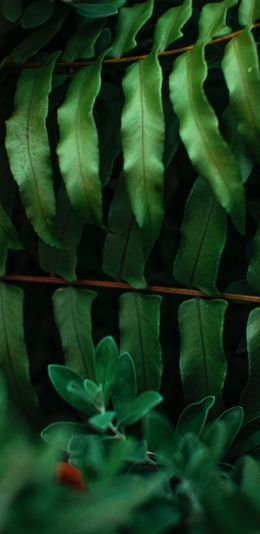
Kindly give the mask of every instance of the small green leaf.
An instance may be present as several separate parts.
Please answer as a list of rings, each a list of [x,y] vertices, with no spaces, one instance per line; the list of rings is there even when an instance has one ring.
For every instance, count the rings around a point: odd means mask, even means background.
[[[1,9],[4,16],[7,20],[11,22],[15,22],[21,15],[22,11],[22,1],[20,0],[3,0],[2,2]]]
[[[89,424],[98,430],[102,431],[103,432],[107,430],[112,422],[113,419],[115,415],[115,412],[111,411],[106,411],[106,412],[91,417],[88,421]]]
[[[163,397],[159,393],[155,391],[146,391],[133,400],[126,406],[125,410],[121,412],[119,419],[119,425],[127,426],[135,423],[139,420],[143,418],[148,412],[154,408],[163,401]]]
[[[183,34],[181,30],[182,28],[192,15],[192,0],[185,0],[180,6],[169,9],[158,19],[155,29],[154,38],[154,48],[157,52],[162,51],[166,49],[179,38],[183,36]]]
[[[96,374],[96,378],[97,382],[102,384],[104,393],[105,402],[108,402],[109,399],[114,387],[115,382],[117,375],[119,363],[119,353],[118,348],[115,341],[112,336],[107,336],[100,341],[96,348],[95,362]]]
[[[180,434],[184,434],[188,432],[195,434],[199,436],[203,430],[208,416],[209,411],[212,407],[214,405],[215,399],[213,396],[209,396],[196,403],[191,404],[186,407],[181,414],[177,423],[176,428],[176,432]]]
[[[75,3],[77,2],[71,2],[70,4],[77,14],[83,17],[88,18],[100,18],[113,15],[117,13],[118,11],[117,7],[112,3],[105,3],[93,4],[89,3],[85,4]]]
[[[70,441],[73,435],[86,434],[87,432],[86,426],[78,423],[67,422],[61,421],[63,422],[56,422],[49,425],[41,431],[41,436],[44,441],[48,444],[63,450],[63,451],[67,452]]]
[[[99,388],[96,383],[89,379],[85,379],[83,383],[84,388],[86,393],[91,401],[92,401],[94,405],[97,400],[99,393]]]
[[[156,453],[165,455],[170,458],[176,451],[176,447],[178,442],[178,438],[172,426],[168,420],[165,416],[158,412],[152,412],[148,413],[144,420],[144,433],[149,445],[149,449]]]
[[[238,406],[235,406],[225,411],[219,416],[218,421],[224,421],[226,425],[226,437],[225,444],[223,447],[222,455],[224,456],[229,450],[233,442],[241,428],[244,416],[244,412],[242,407]]]
[[[89,413],[91,407],[90,406],[88,397],[85,392],[83,385],[83,379],[75,372],[71,369],[62,365],[50,364],[48,367],[48,374],[53,386],[61,397],[73,407],[78,410],[84,413]]]
[[[120,348],[120,352],[129,352],[134,362],[136,372],[137,384],[137,389],[139,393],[148,389],[159,390],[162,371],[162,359],[160,342],[159,338],[160,330],[160,309],[162,298],[156,295],[145,295],[136,292],[132,293],[125,293],[120,298],[120,335],[121,333]]]
[[[39,0],[34,2],[33,2],[26,6],[23,12],[21,19],[21,26],[26,29],[29,28],[33,28],[41,25],[47,21],[51,17],[54,7],[54,2],[51,0]]]
[[[136,379],[136,375],[134,363],[132,358],[129,353],[124,353],[120,355],[118,363],[118,367],[117,374],[115,382],[113,389],[112,400],[114,410],[119,414],[136,396],[137,390]]]
[[[200,438],[202,443],[206,445],[209,451],[212,462],[217,462],[221,460],[226,449],[227,437],[227,428],[225,422],[219,419],[214,421],[206,426]]]

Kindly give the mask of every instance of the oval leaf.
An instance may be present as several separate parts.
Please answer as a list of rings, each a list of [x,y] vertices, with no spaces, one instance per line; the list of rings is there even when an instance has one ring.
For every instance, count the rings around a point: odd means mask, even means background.
[[[152,391],[146,391],[140,395],[135,399],[128,404],[124,411],[120,414],[119,421],[119,425],[123,425],[126,426],[131,425],[135,423],[139,420],[143,418],[147,413],[155,407],[162,402],[163,398],[158,392]]]
[[[176,432],[182,435],[187,433],[191,433],[195,434],[199,436],[203,430],[208,416],[209,411],[213,406],[215,401],[215,397],[209,396],[204,398],[199,402],[188,405],[183,411],[180,416],[176,426]]]
[[[104,398],[106,402],[108,401],[113,389],[117,375],[119,366],[119,351],[114,339],[110,336],[107,336],[100,341],[96,348],[95,362],[96,372],[96,378],[97,382],[103,385]]]

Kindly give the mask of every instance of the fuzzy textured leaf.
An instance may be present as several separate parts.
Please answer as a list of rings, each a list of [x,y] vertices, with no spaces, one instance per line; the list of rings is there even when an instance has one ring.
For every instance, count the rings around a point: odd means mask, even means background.
[[[96,292],[70,287],[64,289],[60,289],[55,292],[53,296],[53,301],[55,320],[60,333],[66,364],[78,373],[84,378],[89,378],[95,380],[94,353],[94,348],[91,334],[92,330],[91,315],[91,309],[93,301],[96,297]]]
[[[43,241],[51,245],[58,246],[58,242],[55,233],[55,200],[53,186],[48,135],[45,123],[48,111],[48,96],[51,89],[53,71],[57,57],[55,52],[48,65],[44,68],[32,70],[24,70],[18,81],[15,98],[15,110],[6,123],[6,148],[12,173],[18,185],[21,197],[26,213],[34,228]]]
[[[226,213],[218,203],[210,187],[202,178],[198,178],[195,182],[186,203],[185,212],[181,230],[181,240],[175,261],[173,273],[177,281],[182,283],[190,288],[195,287],[212,296],[218,295],[216,283],[221,256],[226,242],[227,220]]]
[[[138,393],[150,389],[159,390],[162,371],[162,360],[160,343],[159,339],[160,329],[160,309],[162,298],[155,295],[144,295],[137,293],[125,293],[120,298],[120,348],[121,352],[129,352],[133,359],[135,365],[137,381],[137,387]]]
[[[231,108],[232,108],[238,122],[238,131],[253,152],[259,163],[260,161],[259,155],[260,127],[260,119],[259,102],[260,86],[259,67],[257,49],[254,39],[248,27],[229,42],[225,49],[225,53],[222,65],[225,78],[229,91]]]
[[[179,311],[179,323],[181,343],[180,367],[182,383],[186,400],[189,402],[197,401],[205,396],[212,395],[216,398],[215,405],[217,410],[221,405],[221,396],[227,369],[227,364],[223,348],[222,341],[224,318],[228,303],[223,300],[217,300],[207,301],[199,298],[195,298],[181,304]]]
[[[75,210],[84,222],[101,225],[102,209],[101,186],[99,175],[99,158],[97,130],[93,116],[93,109],[95,101],[100,89],[101,79],[101,59],[95,64],[80,70],[74,77],[69,87],[66,99],[58,111],[58,121],[60,132],[60,139],[57,150],[60,168],[66,187],[69,198]]]

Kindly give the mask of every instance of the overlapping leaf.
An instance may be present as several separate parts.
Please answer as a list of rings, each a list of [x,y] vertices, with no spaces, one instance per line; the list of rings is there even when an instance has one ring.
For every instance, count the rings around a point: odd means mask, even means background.
[[[223,348],[222,341],[223,328],[225,312],[227,308],[227,303],[223,300],[216,300],[208,301],[196,298],[182,303],[179,309],[179,325],[181,340],[181,345],[180,366],[182,383],[186,400],[190,402],[198,401],[203,397],[211,395],[215,396],[216,400],[215,405],[218,409],[221,405],[221,396],[227,369],[227,365]]]
[[[229,91],[230,97],[230,104],[238,122],[238,129],[241,135],[245,140],[259,162],[260,120],[260,114],[258,105],[260,90],[260,84],[259,69],[257,49],[254,39],[249,29],[247,28],[229,42],[225,49],[225,53],[222,65],[224,74]]]
[[[97,294],[89,290],[74,289],[70,287],[65,289],[60,289],[55,292],[53,296],[53,303],[56,323],[58,327],[60,334],[65,357],[66,364],[79,374],[84,378],[95,379],[94,354],[94,348],[91,335],[92,330],[91,313],[91,309],[93,301]]]
[[[256,307],[250,314],[248,319],[247,330],[248,356],[249,369],[248,370],[248,380],[244,390],[243,391],[241,397],[241,402],[245,412],[245,420],[247,421],[260,416],[260,396],[259,391],[260,369],[260,362],[259,358],[260,350],[260,307]]]
[[[28,414],[35,414],[38,409],[38,404],[34,390],[30,382],[28,358],[24,339],[23,324],[23,291],[16,287],[1,283],[0,286],[0,366],[3,371],[6,378],[11,397],[17,402],[18,406]]]
[[[71,281],[76,280],[77,250],[81,236],[83,225],[81,221],[70,204],[64,186],[61,187],[57,197],[57,233],[60,244],[60,248],[49,246],[41,240],[39,244],[39,262],[42,269],[50,274],[60,276],[65,279]]]
[[[210,184],[219,202],[230,214],[235,225],[240,231],[244,231],[245,204],[244,193],[241,182],[238,164],[220,134],[216,115],[207,98],[203,89],[203,85],[207,76],[207,66],[204,56],[204,48],[210,37],[227,31],[225,24],[225,19],[227,8],[234,4],[236,0],[210,4],[203,8],[200,20],[199,37],[197,45],[190,51],[176,59],[170,79],[170,90],[172,103],[180,122],[180,136],[186,147],[189,156],[195,168]]]
[[[146,283],[144,276],[145,259],[143,247],[141,231],[137,224],[131,209],[124,183],[122,179],[111,205],[109,217],[109,232],[107,235],[103,252],[103,269],[105,273],[117,280],[123,280],[135,287],[145,287]]]
[[[195,287],[200,289],[206,293],[213,296],[218,294],[216,283],[221,255],[225,245],[227,224],[225,211],[218,203],[215,196],[207,183],[202,178],[198,178],[195,183],[187,200],[184,217],[181,229],[181,242],[175,260],[173,274],[177,281],[182,283],[190,288]]]
[[[99,162],[98,137],[93,115],[93,109],[95,101],[100,89],[101,80],[100,76],[102,60],[78,72],[75,76],[69,87],[66,99],[58,111],[58,120],[60,132],[60,140],[57,150],[61,172],[64,180],[69,198],[75,210],[85,222],[100,225],[102,218],[102,209],[101,186],[99,175]]]
[[[108,54],[113,57],[119,57],[136,46],[136,36],[137,34],[145,23],[151,16],[153,11],[154,0],[148,0],[145,2],[128,7],[123,7],[120,11],[117,22],[114,41],[111,49]]]
[[[30,70],[24,70],[18,81],[15,99],[15,110],[6,123],[6,147],[12,172],[19,187],[21,196],[28,218],[43,241],[51,245],[58,245],[55,233],[55,200],[53,186],[48,135],[45,123],[48,111],[48,96],[51,89],[53,71],[57,57],[56,52],[47,66],[40,69]]]
[[[160,329],[160,313],[161,297],[154,295],[144,295],[136,293],[125,293],[120,298],[120,348],[121,352],[129,352],[133,359],[136,371],[137,385],[138,393],[149,389],[158,390],[160,385],[162,370],[162,360],[160,343],[159,339]]]

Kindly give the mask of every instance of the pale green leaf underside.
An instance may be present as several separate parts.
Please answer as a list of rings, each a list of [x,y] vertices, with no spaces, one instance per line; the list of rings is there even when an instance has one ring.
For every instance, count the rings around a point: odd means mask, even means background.
[[[227,219],[225,211],[218,203],[210,187],[203,178],[198,178],[195,183],[187,200],[184,217],[181,229],[181,239],[178,251],[175,260],[173,273],[176,280],[190,288],[195,287],[212,296],[218,295],[216,284],[220,261],[226,240],[226,235]]]
[[[164,174],[163,161],[164,139],[164,121],[161,97],[162,73],[157,57],[153,54],[147,57],[146,61],[139,61],[129,67],[123,81],[123,87],[125,95],[125,103],[122,114],[122,139],[124,162],[124,171],[128,193],[132,209],[138,224],[143,231],[145,246],[149,250],[158,236],[161,226],[163,211],[163,178]]]
[[[40,237],[48,244],[58,246],[55,225],[55,200],[53,187],[52,174],[46,119],[48,112],[48,98],[52,83],[52,75],[57,57],[56,52],[47,66],[40,69],[24,70],[18,81],[15,98],[15,108],[13,113],[6,123],[6,148],[12,173],[19,187],[22,202],[29,220]]]
[[[238,164],[227,145],[221,136],[218,125],[218,120],[213,109],[210,105],[203,90],[203,84],[207,75],[207,65],[204,58],[203,46],[195,46],[192,51],[184,54],[175,61],[173,71],[170,77],[170,93],[174,109],[180,120],[180,135],[192,163],[199,174],[208,181],[219,202],[230,215],[237,229],[242,232],[244,231],[245,208],[245,197],[240,175]]]
[[[145,259],[142,241],[141,231],[137,224],[131,209],[128,197],[123,179],[121,180],[117,191],[111,205],[108,226],[110,231],[107,235],[103,251],[103,269],[106,274],[117,280],[124,280],[135,288],[146,287],[146,282],[144,278]]]
[[[247,421],[260,416],[260,391],[259,387],[260,379],[260,357],[259,359],[260,351],[260,306],[251,312],[248,319],[247,330],[248,357],[249,371],[248,381],[241,395],[241,402],[245,412],[245,420]]]
[[[60,133],[60,140],[57,149],[60,169],[64,180],[68,195],[72,205],[83,221],[87,223],[100,225],[102,220],[102,206],[101,185],[99,177],[99,161],[98,136],[93,114],[93,107],[101,86],[101,60],[93,65],[80,70],[75,76],[69,87],[66,99],[58,110],[58,121]]]
[[[229,91],[231,109],[232,107],[238,123],[238,131],[253,152],[259,163],[260,161],[259,153],[260,129],[260,120],[259,101],[260,87],[259,68],[256,44],[249,29],[245,29],[240,33],[238,37],[232,39],[226,47],[222,65],[224,74]]]
[[[24,339],[23,322],[23,291],[17,287],[1,283],[0,286],[0,366],[5,375],[11,397],[16,401],[19,407],[27,413],[32,414],[36,413],[38,409],[38,402],[34,391],[30,382],[28,358]]]
[[[108,54],[112,57],[120,57],[127,52],[136,46],[136,36],[137,34],[145,23],[151,16],[153,11],[154,0],[148,0],[145,2],[129,7],[124,7],[120,10],[115,31],[115,36],[113,44]]]
[[[253,253],[250,262],[247,274],[247,280],[250,286],[260,293],[260,224],[259,226],[255,236],[253,243]]]
[[[78,373],[84,378],[89,378],[95,380],[94,355],[94,348],[92,340],[92,333],[91,310],[93,301],[96,297],[96,293],[92,291],[71,288],[60,289],[55,292],[53,296],[53,302],[55,321],[59,330],[63,347],[66,365]]]
[[[221,407],[221,395],[227,370],[227,366],[222,341],[224,318],[227,307],[227,303],[223,300],[215,300],[209,301],[196,298],[182,303],[179,309],[179,325],[181,341],[180,369],[183,388],[185,397],[188,402],[194,402],[198,401],[203,397],[211,395],[216,397],[215,407]]]
[[[159,339],[160,329],[160,315],[161,297],[153,295],[143,295],[135,292],[133,293],[125,293],[120,298],[120,352],[129,352],[133,359],[135,365],[137,382],[137,388],[139,393],[150,389],[158,390],[160,386],[162,367],[162,360],[160,343]]]

